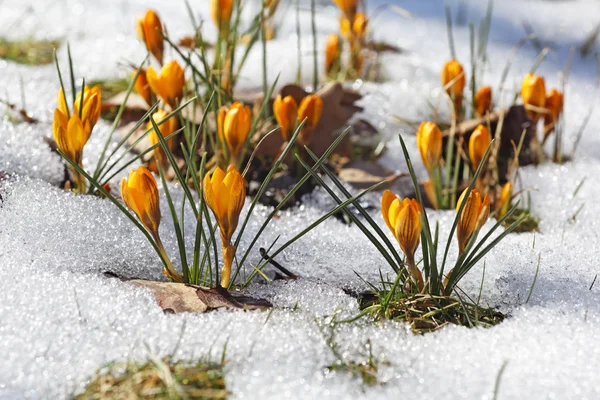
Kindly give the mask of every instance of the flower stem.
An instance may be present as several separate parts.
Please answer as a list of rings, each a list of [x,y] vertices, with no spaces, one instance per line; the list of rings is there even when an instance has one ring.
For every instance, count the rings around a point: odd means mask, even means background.
[[[164,272],[167,277],[173,281],[181,283],[183,282],[181,275],[176,272],[170,259],[165,250],[161,240],[157,232],[151,232],[154,239],[159,250],[160,255],[162,260],[164,264]]]
[[[221,287],[225,288],[229,288],[233,260],[235,253],[235,247],[231,245],[229,241],[224,241],[222,247],[222,253],[224,261],[224,265],[221,276]]]

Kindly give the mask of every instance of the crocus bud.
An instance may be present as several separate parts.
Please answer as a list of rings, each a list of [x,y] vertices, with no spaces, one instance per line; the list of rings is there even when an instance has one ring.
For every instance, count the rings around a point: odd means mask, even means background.
[[[353,30],[354,33],[357,37],[362,38],[366,35],[368,27],[368,19],[364,13],[358,12],[355,17],[354,22],[352,26]]]
[[[302,145],[308,145],[311,141],[313,132],[320,120],[323,108],[323,101],[318,95],[309,95],[302,99],[298,111],[298,122],[301,123],[305,121],[297,141]]]
[[[284,98],[278,95],[273,104],[273,109],[274,115],[280,127],[282,136],[285,141],[288,141],[297,121],[298,115],[298,107],[296,102],[293,97],[288,95]]]
[[[414,255],[420,241],[421,227],[422,229],[420,216],[421,208],[418,202],[414,199],[405,198],[402,200],[396,195],[387,189],[383,194],[381,208],[384,221],[393,234],[407,258],[407,266],[411,275],[419,285],[419,289],[423,289],[423,279],[421,273],[416,267],[414,261]]]
[[[325,54],[325,71],[327,75],[331,74],[334,70],[334,66],[336,70],[339,69],[339,65],[341,49],[341,42],[339,36],[336,34],[330,34],[327,39],[326,43]]]
[[[460,110],[462,103],[463,92],[466,80],[462,65],[455,59],[453,59],[445,64],[442,71],[441,78],[442,85],[445,87],[450,97],[454,99],[456,110]]]
[[[439,209],[437,196],[434,184],[431,180],[425,180],[427,181],[423,181],[424,190],[427,197],[427,198],[435,210]]]
[[[144,15],[137,20],[137,29],[139,38],[144,42],[148,50],[156,59],[162,65],[163,59],[164,41],[162,35],[162,25],[160,19],[154,10],[148,9]]]
[[[160,109],[152,115],[153,120],[158,126],[161,135],[165,138],[174,133],[179,127],[179,123],[176,117],[172,117],[161,123],[169,114],[164,110]],[[158,147],[154,148],[153,153],[158,164],[163,168],[167,168],[169,161],[162,147],[159,145]],[[154,129],[151,121],[149,121],[146,128],[151,130],[148,134],[148,139],[153,146],[160,143],[156,130]],[[174,137],[167,140],[167,145],[170,150],[173,150],[176,142]]]
[[[510,207],[511,203],[513,186],[510,181],[503,184],[497,207],[495,208],[498,210],[498,214],[497,218],[499,219],[503,217],[508,211]]]
[[[138,75],[133,87],[136,92],[141,96],[148,105],[152,105],[152,92],[147,80],[146,73],[146,69],[141,69]],[[132,78],[134,78],[138,71],[132,71]]]
[[[492,103],[492,91],[490,86],[481,86],[475,94],[474,99],[475,109],[477,116],[483,116],[490,110]]]
[[[233,6],[233,0],[211,0],[211,15],[214,22],[220,32],[224,33],[228,32]]]
[[[471,165],[474,172],[479,166],[491,141],[491,136],[488,129],[483,125],[478,125],[471,135],[469,140],[469,144],[468,148]]]
[[[64,153],[67,157],[77,164],[81,165],[83,149],[89,138],[91,133],[91,129],[88,122],[80,119],[78,114],[73,114],[69,117],[57,108],[54,113],[53,130],[54,139],[60,151]]]
[[[358,0],[333,0],[333,1],[339,8],[344,14],[349,21],[354,21],[354,20],[356,13],[358,4]]]
[[[89,122],[90,129],[91,131],[101,116],[101,90],[100,86],[88,87],[90,86],[85,86],[83,93],[83,108],[81,114],[81,118],[83,122]],[[82,92],[79,92],[76,97],[74,104],[74,114],[80,115],[80,111]]]
[[[184,71],[177,61],[173,60],[163,66],[159,76],[151,65],[148,69],[146,76],[151,89],[156,94],[167,104],[172,108],[176,108],[178,102],[183,96],[183,91],[185,83],[185,78]]]
[[[138,217],[140,221],[153,236],[157,234],[161,219],[161,214],[159,204],[159,195],[156,180],[147,168],[141,166],[136,170],[132,170],[127,178],[122,178],[121,183],[121,194],[124,202]]]
[[[457,236],[459,247],[459,254],[462,254],[475,232],[479,230],[487,220],[489,216],[490,208],[489,206],[490,202],[488,195],[486,194],[483,199],[478,191],[474,189],[467,195],[467,188],[461,195],[458,201],[456,210],[459,211],[462,203],[466,202],[458,221],[457,230]]]
[[[239,156],[241,152],[252,127],[252,112],[248,106],[244,106],[238,102],[234,102],[229,108],[223,107],[219,110],[218,117],[218,132],[220,140],[227,145],[230,155],[235,159]]]
[[[438,165],[441,157],[442,147],[442,134],[438,126],[432,122],[423,122],[419,127],[416,136],[417,146],[421,155],[422,160],[427,170],[431,171],[434,167]]]
[[[538,108],[542,108],[545,106],[546,96],[544,78],[540,76],[530,73],[528,73],[523,80],[521,90],[521,96],[525,106],[532,106]],[[542,114],[533,110],[527,110],[528,115],[535,121],[537,122]]]
[[[235,249],[231,244],[231,239],[238,225],[239,217],[245,201],[245,182],[243,177],[233,165],[230,165],[226,174],[221,168],[217,167],[213,174],[207,173],[204,178],[203,183],[203,195],[206,203],[213,213],[218,224],[220,231],[224,264],[221,281],[221,286],[227,288],[230,282],[231,270]]]
[[[544,115],[545,125],[556,124],[561,113],[562,113],[564,100],[563,94],[559,90],[553,89],[547,93],[545,101],[545,108],[548,110],[548,114]]]

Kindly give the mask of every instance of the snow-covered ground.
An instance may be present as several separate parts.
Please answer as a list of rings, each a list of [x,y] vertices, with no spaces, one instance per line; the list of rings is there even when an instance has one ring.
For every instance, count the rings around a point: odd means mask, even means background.
[[[144,359],[150,352],[192,360],[210,353],[217,360],[227,342],[226,382],[233,398],[470,398],[492,398],[499,369],[506,363],[498,391],[499,399],[599,399],[600,341],[600,285],[589,288],[600,269],[597,262],[600,251],[600,204],[593,200],[600,195],[600,111],[593,114],[573,163],[522,168],[523,187],[532,187],[532,212],[541,218],[540,233],[512,234],[485,258],[486,270],[482,302],[511,313],[511,318],[491,329],[446,328],[436,333],[415,337],[404,323],[373,323],[367,319],[336,327],[334,340],[346,361],[362,362],[368,358],[367,341],[371,340],[374,357],[380,362],[379,384],[371,388],[351,377],[325,369],[336,360],[327,343],[329,332],[323,328],[335,313],[339,319],[357,314],[357,303],[341,289],[365,287],[353,272],[375,282],[380,268],[387,272],[384,260],[356,228],[331,219],[282,254],[279,261],[304,278],[297,281],[250,286],[251,294],[273,301],[274,312],[214,312],[202,315],[164,315],[149,293],[101,275],[106,271],[147,278],[160,278],[160,263],[139,231],[108,201],[66,193],[52,186],[62,179],[61,161],[41,139],[49,135],[58,82],[54,66],[31,67],[0,61],[0,98],[20,104],[22,90],[28,111],[43,122],[35,126],[0,121],[0,170],[15,175],[0,186],[0,361],[0,398],[65,398],[84,387],[96,369],[113,360]],[[392,169],[404,169],[396,133],[410,131],[395,123],[392,114],[415,120],[429,117],[428,101],[435,102],[440,89],[439,70],[449,57],[443,4],[465,10],[468,18],[478,21],[485,12],[487,2],[389,1],[412,13],[412,18],[402,17],[389,8],[376,12],[383,1],[368,1],[375,36],[407,50],[404,54],[384,56],[387,83],[358,85],[364,96],[365,117],[377,125],[391,142],[382,162]],[[183,2],[127,0],[77,1],[12,0],[0,2],[0,36],[69,39],[78,75],[87,79],[127,76],[126,62],[141,62],[145,49],[135,40],[134,17],[149,7],[156,8],[174,38],[192,32]],[[570,46],[580,45],[600,21],[600,2],[591,1],[502,1],[495,4],[484,82],[496,89],[509,52],[525,33],[522,22],[528,22],[543,44],[553,47],[540,69],[549,87],[557,87]],[[593,98],[594,60],[576,55],[566,93],[566,137],[568,150]],[[288,239],[332,205],[321,192],[300,208],[284,212],[258,241],[261,247],[280,236]],[[295,24],[283,22],[279,38],[269,44],[269,78],[281,73],[280,83],[296,77]],[[538,53],[528,44],[519,53],[511,69],[503,101],[508,102]],[[84,165],[93,166],[109,129],[108,123],[100,121],[86,149]],[[320,9],[317,20],[320,51],[326,35],[337,28],[337,11],[330,5]],[[454,26],[458,57],[466,66],[469,60],[468,25]],[[310,82],[311,58],[308,13],[303,12],[304,77]],[[240,84],[250,88],[261,74],[259,52],[252,55]],[[170,254],[177,254],[174,231],[165,218],[160,231]],[[462,286],[471,293],[479,289],[483,262],[464,279]],[[252,218],[242,248],[270,210],[261,207]],[[449,231],[453,212],[431,213],[440,220],[442,238]],[[525,303],[541,253],[539,275],[530,302]],[[192,2],[196,12],[207,19],[209,2]],[[66,46],[57,52],[66,69]],[[413,140],[408,137],[411,154],[417,155]],[[251,263],[258,261],[258,251],[252,252]],[[573,193],[582,180],[586,180],[574,198]],[[379,200],[375,194],[367,199],[376,204]],[[570,217],[583,205],[574,222]],[[378,212],[372,213],[383,224]]]

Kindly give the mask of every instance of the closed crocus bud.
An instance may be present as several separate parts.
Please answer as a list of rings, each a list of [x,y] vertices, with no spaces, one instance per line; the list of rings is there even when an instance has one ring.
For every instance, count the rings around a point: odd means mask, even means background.
[[[333,1],[345,15],[348,20],[353,21],[355,17],[357,9],[358,4],[358,0],[333,0]]]
[[[141,96],[148,105],[152,105],[152,91],[148,83],[146,75],[146,69],[141,69],[138,75],[133,87],[136,92]],[[136,77],[137,71],[133,71],[132,75],[132,79]]]
[[[431,171],[434,167],[438,165],[441,157],[442,147],[442,134],[438,126],[432,122],[423,122],[419,127],[416,136],[417,146],[421,155],[422,160],[427,170]]]
[[[161,135],[165,138],[174,133],[179,127],[179,123],[176,117],[171,117],[162,123],[159,123],[169,116],[167,111],[160,109],[152,115],[153,120],[158,126]],[[153,150],[156,159],[160,162],[163,167],[166,167],[167,160],[162,147],[159,146]],[[153,128],[152,122],[147,123],[147,129],[152,129],[147,136],[152,145],[160,143],[157,133]],[[174,137],[167,140],[168,147],[172,150],[175,146],[175,139]]]
[[[510,207],[511,203],[513,186],[511,182],[506,182],[502,187],[502,188],[497,208],[498,212],[498,219],[502,218],[508,211]]]
[[[420,291],[423,287],[423,280],[421,272],[416,267],[414,261],[414,255],[419,244],[421,231],[421,220],[420,218],[421,208],[418,202],[414,199],[406,198],[402,200],[396,195],[387,189],[383,194],[381,208],[384,221],[395,237],[406,256],[406,264],[411,275],[418,284]]]
[[[90,86],[85,86],[83,92],[83,108],[81,114],[82,121],[89,122],[90,130],[94,127],[100,117],[101,111],[101,90],[100,86],[88,87]],[[80,115],[80,107],[82,103],[82,92],[79,92],[76,97],[74,104],[74,112],[76,115]]]
[[[327,75],[328,75],[334,71],[334,67],[339,70],[340,51],[341,45],[340,37],[336,34],[330,34],[327,39],[326,43],[325,54],[325,71]]]
[[[480,193],[474,189],[467,195],[468,187],[461,195],[458,201],[456,210],[459,211],[462,203],[466,202],[458,221],[457,230],[457,236],[459,247],[459,254],[462,254],[475,232],[479,230],[487,220],[489,216],[490,209],[489,204],[491,203],[487,194],[482,199]]]
[[[221,280],[221,286],[225,288],[229,287],[232,266],[235,249],[231,244],[231,239],[238,225],[239,217],[245,201],[245,182],[243,177],[233,165],[230,165],[226,173],[218,167],[212,174],[208,173],[205,176],[203,182],[203,195],[206,203],[213,213],[218,224],[220,230],[224,263]]]
[[[299,106],[298,113],[298,122],[301,123],[305,120],[305,123],[299,135],[298,140],[301,145],[309,145],[312,139],[312,133],[319,122],[322,114],[323,106],[323,101],[318,95],[309,95],[303,98]]]
[[[273,104],[273,109],[274,115],[280,127],[282,136],[285,141],[289,140],[291,134],[295,127],[298,116],[298,107],[296,102],[293,97],[288,95],[284,98],[280,95],[278,95]]]
[[[455,59],[453,59],[444,65],[441,76],[441,81],[444,87],[446,87],[447,93],[453,98],[459,110],[462,101],[463,92],[466,80],[462,65]]]
[[[228,32],[233,6],[233,0],[211,0],[211,15],[214,22],[218,29],[222,32]]]
[[[360,38],[364,37],[366,35],[368,27],[368,19],[366,15],[363,13],[360,12],[356,13],[353,25],[352,24],[354,34]]]
[[[523,80],[521,90],[521,96],[526,107],[527,106],[532,106],[538,108],[544,108],[546,99],[545,83],[543,77],[530,73],[528,73]],[[527,110],[528,115],[535,121],[537,122],[542,114],[533,110]]]
[[[469,144],[468,148],[469,152],[469,156],[471,163],[472,169],[475,171],[479,166],[491,141],[491,136],[488,129],[483,125],[478,125],[471,135],[469,140]]]
[[[427,198],[431,204],[434,209],[436,210],[440,207],[438,207],[438,202],[435,188],[434,183],[430,180],[425,180],[427,181],[423,181],[423,184]]]
[[[138,35],[145,44],[148,50],[156,59],[161,65],[163,61],[164,41],[162,35],[162,24],[159,17],[153,9],[148,9],[144,15],[137,20],[137,27]]]
[[[490,86],[483,86],[477,91],[474,97],[475,110],[478,116],[483,116],[490,110],[492,102],[492,91]]]
[[[159,204],[159,195],[156,180],[147,168],[141,166],[136,170],[132,170],[127,178],[122,178],[120,187],[123,200],[128,207],[137,215],[140,221],[153,236],[157,234],[161,219],[161,214]]]
[[[89,122],[85,122],[80,119],[78,114],[74,114],[69,117],[57,108],[54,113],[53,128],[54,139],[60,151],[64,153],[67,157],[77,164],[81,166],[82,155],[83,149],[89,138],[92,130],[89,126]]]
[[[252,113],[250,107],[244,106],[238,102],[234,102],[229,108],[223,107],[219,110],[218,117],[218,131],[220,140],[226,144],[232,158],[236,160],[241,152],[252,127]]]
[[[167,104],[172,108],[176,108],[178,102],[183,96],[183,91],[185,83],[185,78],[184,71],[177,61],[173,60],[163,66],[159,76],[151,65],[148,69],[146,76],[151,89],[156,94]]]
[[[547,93],[545,101],[545,107],[548,111],[544,118],[545,120],[545,125],[556,124],[561,113],[562,113],[564,100],[563,94],[559,90],[553,89]]]

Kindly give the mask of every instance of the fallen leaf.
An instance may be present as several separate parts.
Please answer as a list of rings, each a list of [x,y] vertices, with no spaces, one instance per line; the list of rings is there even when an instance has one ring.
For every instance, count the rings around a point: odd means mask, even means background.
[[[380,186],[378,190],[389,188],[392,183],[402,175],[389,170],[374,162],[364,161],[352,161],[338,170],[338,176],[339,178],[344,181],[359,189],[365,189],[373,185],[382,181],[386,181],[386,183]]]

